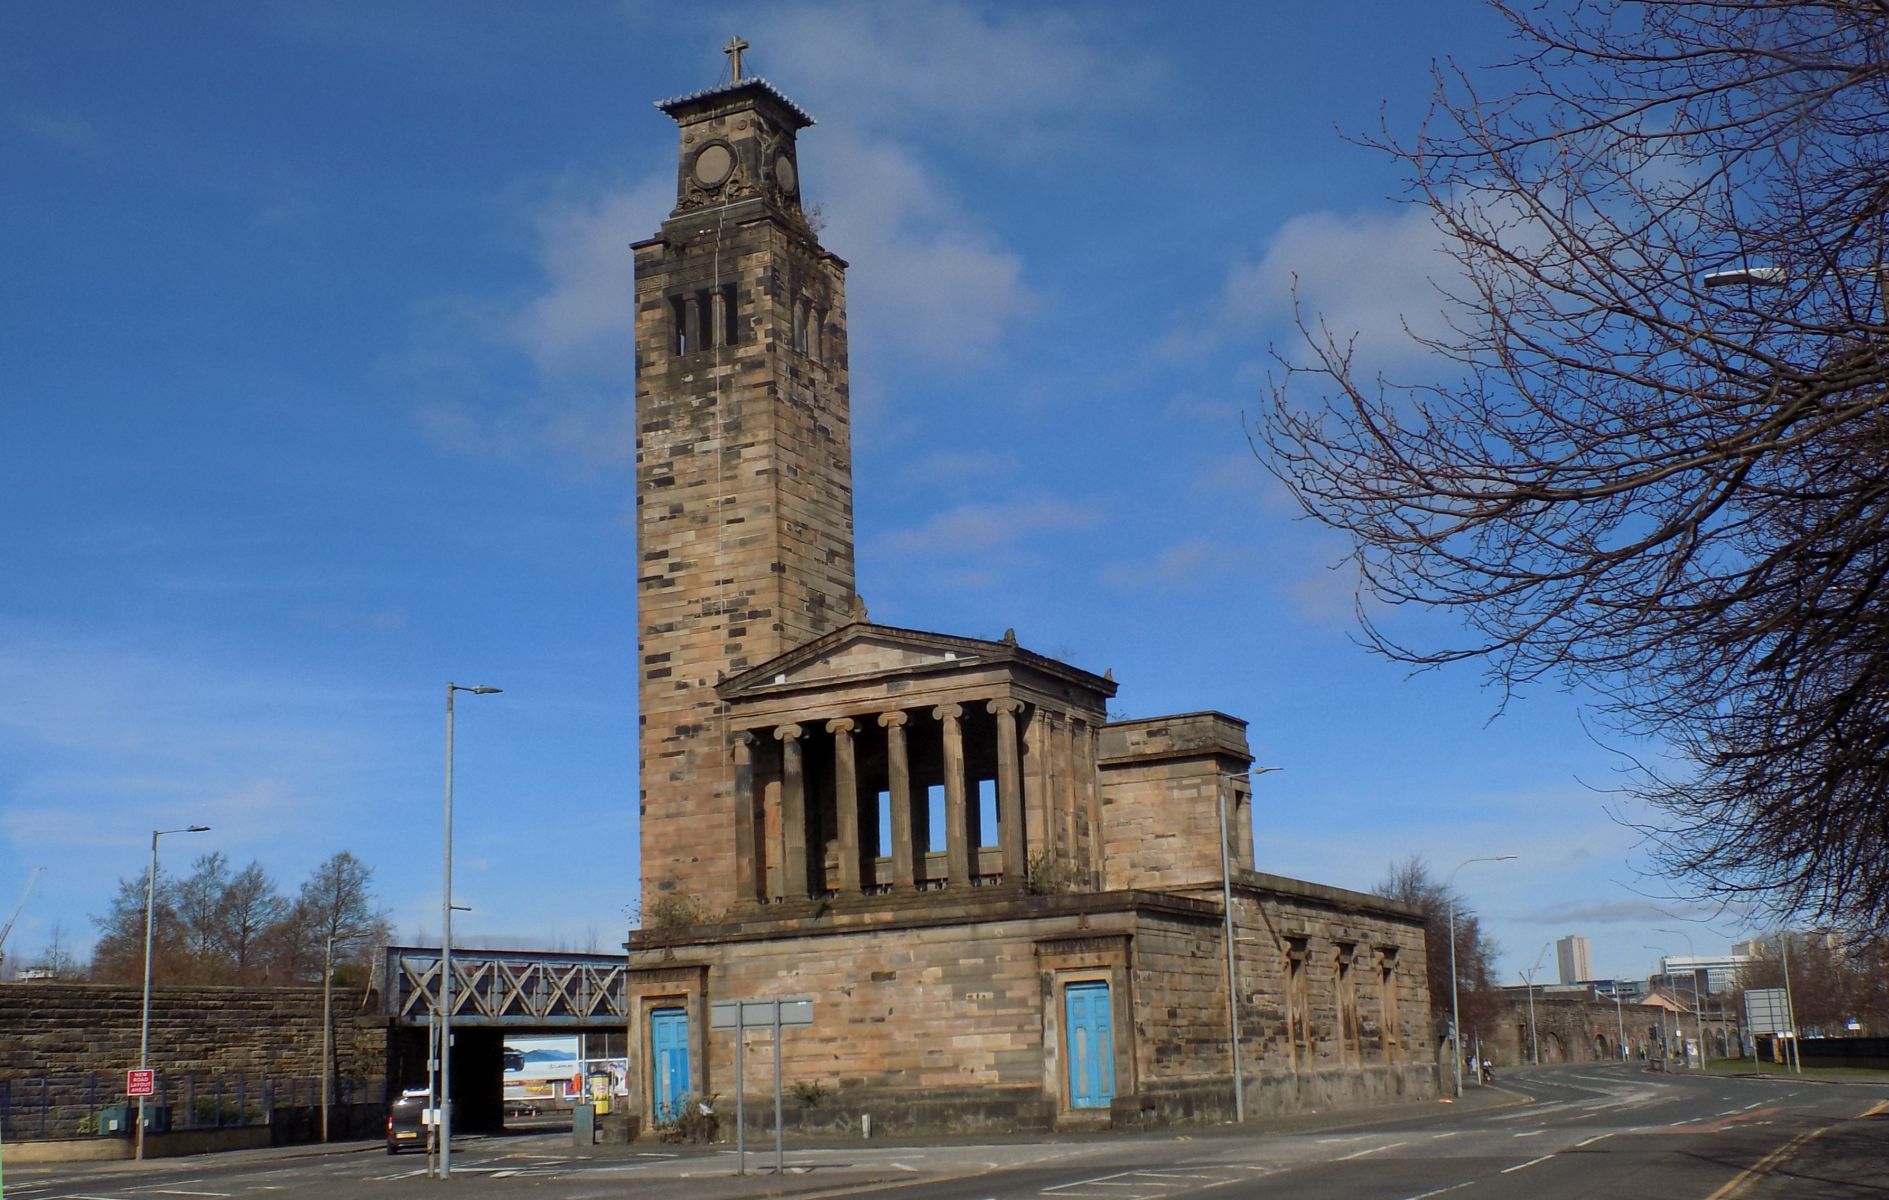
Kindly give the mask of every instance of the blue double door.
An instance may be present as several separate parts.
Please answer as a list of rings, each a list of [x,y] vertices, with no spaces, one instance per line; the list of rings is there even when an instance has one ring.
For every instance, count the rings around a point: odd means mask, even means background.
[[[651,1009],[649,1017],[652,1075],[652,1105],[656,1121],[673,1121],[682,1115],[683,1105],[692,1090],[688,1022],[686,1010],[680,1007]]]
[[[1064,989],[1067,1078],[1070,1105],[1077,1109],[1108,1108],[1115,1095],[1115,1056],[1112,1032],[1112,1011],[1109,985],[1104,981],[1069,983]]]

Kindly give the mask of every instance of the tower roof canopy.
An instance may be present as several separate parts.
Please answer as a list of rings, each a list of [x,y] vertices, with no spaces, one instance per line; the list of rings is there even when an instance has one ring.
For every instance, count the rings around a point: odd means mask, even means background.
[[[762,77],[753,76],[656,102],[656,107],[680,123],[712,111],[740,107],[742,101],[747,101],[764,110],[781,125],[797,130],[815,125],[815,119]]]

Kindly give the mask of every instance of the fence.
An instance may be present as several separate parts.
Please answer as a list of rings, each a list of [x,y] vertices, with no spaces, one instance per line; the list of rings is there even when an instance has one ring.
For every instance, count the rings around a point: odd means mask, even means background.
[[[279,1131],[273,1141],[311,1140],[319,1135],[320,1077],[274,1076],[243,1072],[157,1074],[155,1094],[146,1099],[147,1128],[152,1131],[268,1125]],[[22,1141],[91,1136],[106,1132],[111,1109],[136,1109],[136,1101],[124,1096],[125,1074],[91,1072],[0,1077],[0,1140]],[[337,1077],[330,1112],[331,1133],[338,1138],[376,1130],[383,1089],[382,1081]],[[131,1118],[120,1121],[118,1134],[130,1132]]]

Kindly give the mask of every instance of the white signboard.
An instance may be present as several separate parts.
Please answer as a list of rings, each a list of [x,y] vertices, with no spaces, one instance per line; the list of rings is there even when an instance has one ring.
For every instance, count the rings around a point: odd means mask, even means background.
[[[1744,995],[1745,1017],[1747,1028],[1754,1034],[1792,1034],[1787,994],[1784,988],[1746,990]]]

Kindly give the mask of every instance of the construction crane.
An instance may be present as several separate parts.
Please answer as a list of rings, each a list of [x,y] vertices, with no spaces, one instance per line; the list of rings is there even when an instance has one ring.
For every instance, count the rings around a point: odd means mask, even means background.
[[[0,951],[3,951],[7,938],[26,902],[43,867],[35,867],[31,872],[17,904],[8,918],[4,926],[0,926]]]

